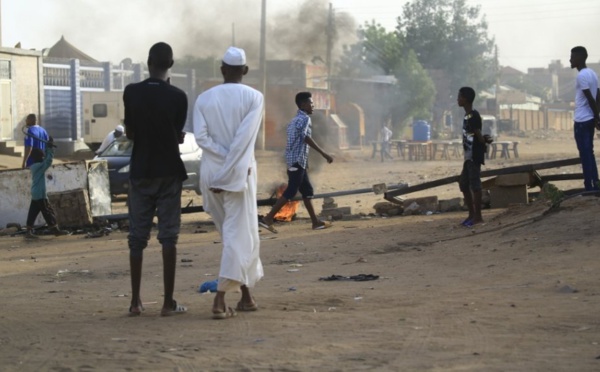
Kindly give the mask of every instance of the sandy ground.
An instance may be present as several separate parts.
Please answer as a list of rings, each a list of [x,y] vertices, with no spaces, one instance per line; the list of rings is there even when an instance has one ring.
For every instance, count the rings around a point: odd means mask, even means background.
[[[130,291],[126,232],[118,231],[94,240],[75,235],[29,242],[20,237],[0,237],[0,273],[3,301],[0,316],[0,371],[314,371],[424,371],[600,371],[600,335],[597,242],[599,231],[600,198],[580,196],[563,201],[554,211],[543,201],[501,210],[484,210],[485,225],[470,230],[458,226],[465,212],[389,218],[368,215],[381,196],[362,194],[335,199],[340,206],[351,206],[354,217],[323,231],[312,231],[302,207],[295,222],[278,225],[279,235],[262,232],[261,254],[266,274],[253,293],[261,309],[219,322],[209,318],[213,295],[198,294],[199,284],[216,278],[220,256],[220,239],[206,213],[184,215],[180,240],[175,298],[190,308],[186,315],[164,318],[158,316],[162,299],[162,267],[159,247],[154,237],[145,255],[142,292],[147,311],[139,318],[126,317]],[[358,189],[377,183],[418,183],[458,173],[461,161],[410,162],[396,159],[382,164],[367,151],[339,154],[335,163],[321,168],[311,176],[318,192]],[[521,139],[521,159],[489,161],[486,169],[576,156],[575,146],[569,133],[560,136],[535,134]],[[276,153],[259,153],[261,197],[267,197],[283,173]],[[375,281],[318,281],[330,275],[379,274]],[[419,193],[447,198],[460,196],[456,184]],[[199,205],[202,199],[186,192],[181,203]],[[580,187],[581,182],[557,183],[560,188]],[[114,212],[127,210],[122,199],[115,203]],[[576,166],[546,173],[580,172]],[[228,305],[234,306],[239,296],[227,295]]]

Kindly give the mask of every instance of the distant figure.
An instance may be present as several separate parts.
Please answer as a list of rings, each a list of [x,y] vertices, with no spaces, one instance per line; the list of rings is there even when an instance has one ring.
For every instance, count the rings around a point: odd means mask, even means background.
[[[481,165],[484,164],[485,151],[486,143],[492,143],[492,138],[488,135],[482,135],[482,120],[480,114],[472,108],[475,97],[475,91],[469,87],[463,87],[459,89],[457,101],[459,107],[464,107],[465,115],[463,121],[463,138],[464,160],[463,167],[459,181],[459,186],[469,210],[469,215],[461,224],[466,227],[470,227],[483,222],[481,210],[482,202]]]
[[[106,136],[101,145],[96,152],[97,155],[101,154],[113,141],[119,138],[123,135],[124,131],[124,129],[123,125],[117,125],[113,131],[112,131]]]
[[[277,230],[273,227],[274,217],[280,209],[296,195],[298,191],[301,193],[304,204],[311,218],[313,231],[328,228],[332,225],[330,222],[319,220],[316,215],[312,203],[312,199],[314,196],[314,192],[308,176],[308,160],[309,148],[311,147],[321,154],[325,158],[328,163],[332,163],[334,158],[320,148],[318,144],[312,139],[312,125],[310,117],[313,112],[314,107],[311,92],[301,92],[296,95],[295,102],[298,108],[297,114],[288,125],[287,130],[287,143],[285,153],[287,167],[288,181],[288,186],[284,193],[276,202],[269,213],[264,217],[259,219],[259,225],[276,234]]]
[[[598,83],[598,77],[594,71],[586,67],[587,52],[585,48],[581,46],[577,46],[572,49],[570,58],[571,68],[575,68],[579,71],[576,80],[575,98],[574,121],[574,135],[581,161],[584,178],[584,186],[586,191],[596,191],[600,190],[597,166],[594,154],[593,143],[595,128],[600,129],[600,120],[599,116],[600,100],[600,93]]]
[[[46,144],[44,141],[49,141],[49,136],[45,129],[38,125],[36,115],[32,113],[27,116],[26,119],[27,134],[24,139],[24,143],[25,149],[23,161],[22,168],[30,167],[34,160],[30,158],[31,151],[36,148],[42,150],[43,153],[46,148]]]
[[[132,294],[129,316],[139,316],[144,309],[140,298],[143,252],[148,245],[154,214],[158,217],[158,239],[162,247],[164,292],[164,296],[161,315],[165,316],[185,313],[187,309],[177,303],[173,297],[175,279],[177,243],[180,230],[182,181],[188,176],[180,156],[179,144],[183,142],[185,133],[183,131],[187,114],[187,98],[185,92],[167,83],[167,74],[173,63],[173,51],[168,44],[160,42],[150,47],[147,65],[150,77],[142,82],[128,85],[125,89],[123,97],[125,110],[125,128],[127,138],[133,141],[133,147],[130,164],[129,213],[130,232],[128,238],[130,253],[130,263]]]
[[[48,199],[46,188],[46,182],[45,173],[52,164],[54,155],[54,149],[49,145],[45,153],[41,149],[37,148],[32,149],[29,157],[33,163],[30,165],[31,177],[31,201],[27,218],[26,227],[26,238],[31,239],[38,238],[34,233],[34,224],[40,212],[41,212],[50,230],[56,235],[65,235],[70,234],[66,231],[60,230],[58,226],[56,215]],[[48,143],[52,144],[51,136]]]
[[[236,316],[236,311],[256,311],[258,307],[249,290],[264,276],[263,267],[260,258],[260,244],[257,221],[257,168],[254,151],[263,111],[264,99],[260,92],[242,83],[243,76],[248,72],[245,50],[233,47],[229,47],[222,60],[221,71],[225,83],[216,86],[199,95],[194,106],[193,121],[194,135],[199,146],[204,151],[200,167],[201,187],[204,208],[211,216],[222,238],[223,244],[217,290],[212,309],[212,318],[217,319],[224,319]],[[241,288],[241,297],[236,309],[226,306],[225,297],[227,292],[238,292]]]
[[[381,162],[384,162],[384,157],[388,158],[389,159],[393,159],[393,158],[390,153],[391,144],[391,140],[393,133],[389,127],[384,123],[380,132],[381,148]]]

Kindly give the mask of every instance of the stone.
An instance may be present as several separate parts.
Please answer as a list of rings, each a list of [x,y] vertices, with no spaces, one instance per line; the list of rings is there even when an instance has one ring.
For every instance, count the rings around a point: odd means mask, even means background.
[[[335,202],[334,198],[330,197],[325,197],[323,200],[323,204],[333,204]]]
[[[393,215],[397,215],[401,214],[403,210],[401,206],[397,204],[389,202],[377,202],[373,207],[375,210],[376,214],[392,216]]]
[[[405,204],[402,215],[406,216],[411,215],[417,214],[421,214],[421,212],[419,204],[413,201],[413,202],[409,204]]]
[[[440,212],[446,212],[461,211],[464,205],[464,203],[463,198],[456,198],[444,200],[439,200],[438,207]]]
[[[407,199],[403,201],[403,205],[405,210],[415,202],[419,208],[414,212],[425,213],[428,211],[434,212],[438,211],[439,206],[438,205],[438,196],[430,196],[428,197],[423,197],[417,198]]]
[[[0,236],[12,235],[20,231],[20,229],[14,226],[13,226],[2,229],[0,229]]]
[[[351,215],[351,208],[349,207],[338,207],[340,208],[327,209],[323,209],[320,214],[321,216],[330,218],[334,220],[338,220],[343,219],[345,215],[346,216]]]

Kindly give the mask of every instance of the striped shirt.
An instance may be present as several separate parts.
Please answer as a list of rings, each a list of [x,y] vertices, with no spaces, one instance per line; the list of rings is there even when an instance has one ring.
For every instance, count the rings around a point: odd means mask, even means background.
[[[305,141],[305,137],[311,137],[312,134],[310,117],[303,110],[298,110],[297,114],[288,125],[287,130],[287,141],[285,153],[286,161],[288,167],[292,167],[296,163],[305,169],[307,168],[309,149],[309,147]]]

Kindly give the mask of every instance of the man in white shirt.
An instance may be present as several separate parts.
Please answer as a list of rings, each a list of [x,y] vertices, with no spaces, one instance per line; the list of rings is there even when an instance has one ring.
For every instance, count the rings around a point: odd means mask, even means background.
[[[259,255],[260,242],[258,233],[256,192],[257,180],[257,169],[254,154],[255,144],[262,118],[264,98],[260,92],[242,83],[242,78],[248,71],[244,50],[230,46],[222,60],[221,72],[224,78],[224,83],[210,89],[199,95],[195,104],[193,115],[193,128],[197,143],[203,150],[203,156],[200,168],[203,207],[211,216],[222,237],[223,247],[217,290],[212,309],[213,319],[224,319],[236,315],[235,310],[226,306],[225,299],[226,292],[241,290],[242,294],[236,308],[237,311],[254,311],[258,308],[249,290],[263,277],[263,268]]]
[[[106,136],[101,145],[96,152],[97,155],[101,154],[114,140],[122,136],[124,132],[124,128],[123,125],[117,125],[114,131],[112,131]]]
[[[381,130],[380,134],[381,144],[381,162],[383,162],[385,156],[389,159],[393,159],[390,153],[391,143],[391,138],[393,134],[393,133],[389,127],[384,123]]]
[[[600,119],[599,115],[600,99],[600,91],[598,85],[598,78],[595,72],[586,66],[587,52],[585,48],[581,46],[577,46],[572,49],[570,58],[571,68],[575,68],[579,71],[576,80],[575,106],[574,115],[574,135],[581,160],[584,178],[585,191],[596,191],[600,190],[597,166],[594,154],[593,144],[594,132],[595,128],[600,129]]]

